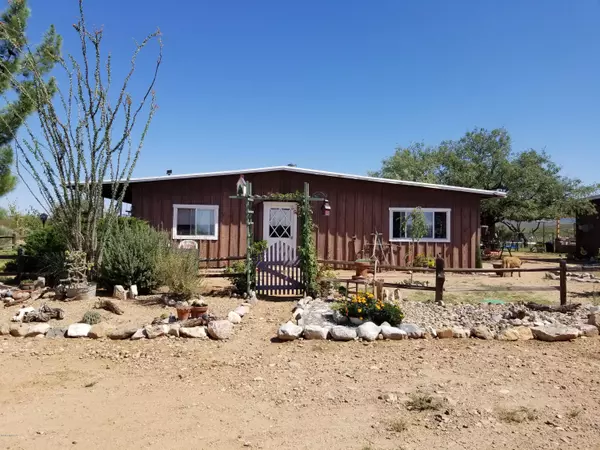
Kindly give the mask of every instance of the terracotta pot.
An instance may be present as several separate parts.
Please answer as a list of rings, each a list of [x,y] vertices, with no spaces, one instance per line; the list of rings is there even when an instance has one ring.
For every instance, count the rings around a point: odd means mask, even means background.
[[[88,300],[96,297],[96,293],[97,287],[96,283],[88,283],[87,286],[73,287],[66,287],[66,300]]]
[[[208,306],[192,306],[191,309],[191,317],[194,318],[199,318],[208,311]]]
[[[190,306],[186,307],[176,308],[178,320],[181,321],[186,320],[190,318],[191,308]]]
[[[353,279],[363,279],[367,277],[368,275],[368,271],[371,265],[371,261],[366,261],[359,260],[355,261],[355,267],[356,273],[354,277],[353,275]]]

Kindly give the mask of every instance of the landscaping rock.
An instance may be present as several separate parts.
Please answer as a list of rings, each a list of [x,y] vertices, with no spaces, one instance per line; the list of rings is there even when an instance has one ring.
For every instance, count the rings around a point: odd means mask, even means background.
[[[3,325],[0,325],[0,336],[5,335],[9,335],[10,333],[10,329],[9,325],[5,324],[1,324]]]
[[[303,309],[301,308],[296,308],[294,312],[293,313],[292,318],[297,321],[301,319],[303,314]]]
[[[146,325],[144,328],[148,339],[154,339],[158,337],[167,335],[170,329],[169,325],[163,324],[159,324],[161,325]]]
[[[180,337],[180,331],[181,327],[179,323],[171,323],[169,327],[168,335],[174,336],[176,337]]]
[[[214,339],[222,340],[227,339],[231,337],[233,333],[233,325],[227,320],[218,320],[209,322],[208,327],[208,335]]]
[[[388,325],[382,324],[381,327],[381,334],[384,339],[394,340],[398,340],[407,339],[407,333],[399,328]]]
[[[348,317],[342,314],[338,311],[334,310],[332,314],[333,321],[337,324],[339,325],[343,325],[347,323],[348,321]]]
[[[452,329],[454,339],[455,338],[469,338],[470,336],[470,330],[468,329],[463,328],[459,327],[456,327]]]
[[[296,325],[290,321],[289,321],[280,327],[277,333],[277,337],[281,340],[285,341],[289,341],[297,339],[302,335],[303,329],[301,326]]]
[[[236,313],[241,317],[243,317],[247,314],[249,313],[249,308],[246,306],[239,305],[234,311]]]
[[[406,332],[408,337],[413,339],[420,338],[424,338],[425,334],[424,330],[420,327],[414,324],[406,323],[402,323],[399,328],[405,332]]]
[[[44,288],[46,284],[46,282],[45,277],[38,277],[34,283],[34,290],[39,290]]]
[[[105,338],[112,327],[105,323],[101,322],[92,326],[87,336],[94,339],[98,339]]]
[[[368,341],[372,341],[376,340],[381,330],[380,326],[378,326],[372,322],[367,322],[357,327],[357,336],[362,339]]]
[[[437,337],[440,339],[448,339],[453,337],[453,332],[452,328],[442,328],[444,329],[440,329],[436,330]]]
[[[118,340],[129,339],[138,329],[134,327],[128,326],[123,326],[125,327],[120,327],[110,331],[108,334],[109,339]]]
[[[29,325],[25,324],[18,323],[10,325],[9,332],[11,336],[18,337],[24,337],[26,336],[29,329]]]
[[[588,324],[593,325],[599,328],[600,328],[600,311],[593,311],[589,313],[588,318]]]
[[[74,338],[87,337],[89,332],[91,328],[91,325],[83,323],[75,323],[68,326],[67,332],[67,337]]]
[[[127,292],[123,286],[121,285],[115,285],[113,291],[113,297],[120,300],[126,300],[127,298]]]
[[[31,324],[27,332],[26,337],[34,337],[40,335],[45,335],[48,331],[50,329],[50,325],[46,323],[37,323],[35,324]]]
[[[585,324],[580,326],[580,329],[582,336],[590,337],[594,337],[599,335],[599,331],[598,329],[595,325]]]
[[[45,336],[47,337],[45,338],[65,338],[66,336],[67,328],[61,327],[58,327],[54,328],[50,328],[47,332]]]
[[[548,342],[567,341],[576,339],[579,335],[579,330],[574,328],[558,326],[546,326],[542,327],[537,327],[531,328],[534,338],[540,340]]]
[[[228,313],[228,320],[233,324],[237,324],[241,323],[242,319],[241,318],[236,312],[232,311]]]
[[[486,340],[490,340],[494,339],[494,333],[490,331],[487,327],[483,326],[476,326],[478,327],[474,327],[471,331],[471,335],[477,338]]]
[[[138,290],[137,285],[131,285],[128,293],[128,297],[131,299],[136,299],[138,296]]]
[[[147,337],[146,332],[144,328],[140,328],[136,330],[136,332],[129,338],[132,340],[139,340]]]
[[[188,327],[190,328],[183,327],[179,329],[179,332],[182,337],[191,338],[207,338],[207,335],[205,327],[201,326],[197,326],[199,327]]]
[[[254,306],[258,303],[258,299],[255,292],[251,290],[250,294],[246,300],[246,302],[253,306]]]
[[[356,328],[353,328],[339,325],[331,328],[330,333],[332,339],[336,341],[347,341],[354,340],[357,336]]]
[[[310,340],[326,340],[329,333],[329,328],[323,327],[316,325],[309,325],[304,328],[304,332],[303,334],[305,339]]]

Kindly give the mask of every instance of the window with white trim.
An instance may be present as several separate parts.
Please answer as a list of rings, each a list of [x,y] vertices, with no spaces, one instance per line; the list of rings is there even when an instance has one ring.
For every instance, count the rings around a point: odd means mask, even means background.
[[[185,239],[214,240],[218,240],[218,205],[189,205],[179,204],[173,206],[173,239]]]
[[[451,209],[429,208],[422,208],[427,226],[427,234],[419,241],[428,242],[450,242],[450,223]],[[412,241],[412,223],[411,214],[415,208],[389,208],[389,215],[390,241],[395,242]]]

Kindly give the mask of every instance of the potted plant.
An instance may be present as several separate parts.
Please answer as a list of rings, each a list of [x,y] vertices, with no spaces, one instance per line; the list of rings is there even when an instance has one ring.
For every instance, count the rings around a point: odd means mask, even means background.
[[[191,317],[194,318],[199,318],[208,311],[208,304],[202,299],[196,299],[192,301],[191,306]]]
[[[30,279],[26,279],[21,281],[19,287],[23,290],[33,290],[34,288],[35,281]]]
[[[357,259],[355,262],[355,266],[356,274],[351,278],[356,279],[364,279],[368,276],[368,271],[371,265],[371,261],[368,259]]]
[[[96,296],[96,283],[88,282],[87,274],[90,269],[85,252],[81,251],[67,251],[65,257],[65,266],[67,274],[67,278],[63,280],[64,284],[64,293],[67,300],[82,300],[92,298]]]
[[[189,319],[191,314],[192,307],[186,302],[180,302],[175,305],[175,306],[177,313],[177,317],[179,321],[183,321]]]

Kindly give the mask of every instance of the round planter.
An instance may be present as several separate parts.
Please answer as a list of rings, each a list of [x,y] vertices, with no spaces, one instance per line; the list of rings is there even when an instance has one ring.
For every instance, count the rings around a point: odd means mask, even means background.
[[[356,317],[350,317],[349,319],[351,324],[358,326],[366,322],[364,321],[366,320],[362,320]]]
[[[27,283],[21,283],[19,287],[23,290],[33,290],[34,288],[34,284],[33,282],[29,283],[29,282]]]
[[[192,306],[191,309],[191,317],[194,318],[199,318],[208,311],[208,306]]]
[[[180,321],[186,320],[190,318],[191,311],[191,307],[187,306],[189,307],[186,307],[176,308],[178,321],[179,320]]]
[[[66,287],[66,301],[75,300],[88,300],[94,298],[96,295],[96,291],[97,287],[95,283],[90,283],[86,286],[80,287]]]
[[[501,269],[503,264],[501,262],[499,263],[493,263],[494,270],[495,269]],[[497,276],[503,276],[503,272],[498,272],[500,271],[496,272]]]
[[[370,261],[357,260],[356,262],[355,260],[355,266],[356,274],[351,278],[356,279],[365,279],[368,275],[368,271],[371,265]]]

